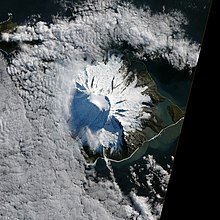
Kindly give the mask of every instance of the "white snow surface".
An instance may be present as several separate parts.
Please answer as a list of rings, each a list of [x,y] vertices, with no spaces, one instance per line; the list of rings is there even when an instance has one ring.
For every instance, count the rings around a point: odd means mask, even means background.
[[[111,122],[119,121],[122,125],[125,132],[134,130],[140,126],[140,121],[137,117],[151,117],[147,114],[141,115],[141,101],[150,101],[149,97],[140,94],[146,88],[136,87],[136,80],[126,86],[123,73],[124,69],[120,57],[113,57],[107,63],[103,62],[103,57],[112,42],[119,43],[124,40],[139,51],[136,55],[142,58],[144,53],[153,58],[162,56],[178,69],[182,69],[186,66],[194,67],[197,63],[199,52],[199,45],[186,38],[184,32],[181,27],[186,21],[183,15],[178,11],[167,13],[154,14],[148,9],[138,9],[130,4],[118,4],[118,1],[94,1],[94,4],[87,3],[76,11],[76,19],[71,21],[61,18],[56,18],[54,23],[48,24],[44,22],[19,26],[15,33],[2,33],[2,40],[19,42],[21,50],[13,59],[11,65],[6,68],[4,60],[0,57],[0,176],[0,218],[7,219],[109,219],[128,219],[132,218],[149,219],[157,219],[150,207],[148,200],[133,194],[133,199],[139,208],[133,206],[129,199],[122,194],[115,181],[103,180],[96,182],[91,179],[87,179],[84,159],[80,152],[80,143],[71,137],[68,120],[72,121],[71,107],[74,95],[81,87],[82,93],[89,99],[89,103],[97,105],[96,113],[104,118],[105,126],[100,128],[96,131],[85,126],[87,140],[92,141],[91,146],[98,146],[100,139],[103,145],[108,145],[110,139],[114,144],[119,138],[121,130],[116,128],[117,132],[110,132]],[[27,43],[33,40],[40,43],[34,45]],[[160,166],[159,173],[164,170]]]
[[[95,94],[90,94],[89,98],[88,96],[89,102],[91,102],[92,103],[99,108],[100,111],[106,111],[110,109],[110,105],[104,96]]]
[[[97,62],[93,65],[89,64],[85,65],[83,69],[73,74],[74,65],[67,67],[66,74],[72,74],[72,78],[70,86],[73,87],[72,95],[69,96],[70,100],[70,108],[67,114],[71,114],[70,121],[70,126],[73,133],[78,135],[82,141],[84,145],[88,145],[94,152],[101,151],[102,153],[102,147],[110,149],[111,153],[115,151],[121,151],[122,141],[122,135],[141,127],[141,119],[143,116],[143,102],[150,102],[151,100],[148,95],[142,95],[142,92],[148,88],[146,87],[136,87],[137,79],[130,83],[127,82],[128,75],[119,54],[118,56],[114,55],[109,55],[107,63],[101,62]]]

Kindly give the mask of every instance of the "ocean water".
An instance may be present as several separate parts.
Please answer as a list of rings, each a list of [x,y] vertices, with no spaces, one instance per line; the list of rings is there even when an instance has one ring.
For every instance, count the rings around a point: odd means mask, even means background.
[[[169,128],[154,140],[148,143],[147,140],[141,148],[134,153],[130,158],[121,162],[111,162],[112,167],[116,181],[123,192],[127,195],[133,188],[137,189],[138,195],[154,198],[155,194],[148,195],[152,193],[152,189],[145,184],[145,177],[148,172],[146,165],[146,158],[150,155],[168,172],[170,172],[178,141],[179,134],[181,134],[182,120]],[[150,74],[155,82],[159,93],[167,98],[171,102],[183,109],[187,109],[187,101],[190,94],[190,89],[193,82],[193,76],[194,72],[190,74],[188,70],[179,71],[162,59],[158,60],[144,62]],[[209,8],[210,0],[193,1],[187,0],[177,1],[179,0],[151,0],[139,1],[131,1],[138,7],[142,7],[143,4],[148,5],[153,12],[166,12],[174,10],[179,10],[186,16],[189,21],[185,28],[187,37],[198,43],[201,43]],[[13,21],[19,24],[21,24],[28,20],[29,17],[35,14],[41,16],[41,20],[50,22],[52,20],[51,15],[63,14],[68,15],[58,4],[54,4],[53,0],[44,0],[34,1],[24,0],[20,1],[14,0],[6,1],[0,7],[0,21],[6,20],[8,16],[7,13],[9,12],[13,13]],[[98,159],[95,167],[100,176],[108,176],[109,174],[105,161],[102,159]],[[168,124],[171,124],[171,117],[166,113],[163,114],[163,110],[166,108],[166,104],[161,104],[160,109],[162,111],[161,116],[164,121]],[[162,196],[165,196],[165,192],[161,188],[161,183],[158,179],[154,179],[154,186],[156,191],[160,191]],[[132,176],[131,168],[136,171],[138,182],[136,182]],[[83,1],[71,1],[78,3]],[[127,49],[126,47],[122,49]]]
[[[187,70],[180,72],[174,68],[165,61],[161,59],[161,60],[152,61],[150,60],[145,63],[149,72],[156,83],[159,92],[164,96],[170,99],[175,104],[184,109],[186,108],[193,77],[187,73]],[[131,2],[138,7],[142,7],[144,5],[148,5],[153,12],[166,12],[174,10],[180,10],[187,18],[190,22],[184,28],[188,37],[199,43],[201,43],[209,8],[210,0],[193,1],[161,0],[147,0],[143,1],[137,0],[131,0]],[[8,17],[7,13],[13,13],[13,21],[19,24],[21,24],[28,20],[33,15],[40,15],[40,20],[47,21],[52,21],[51,15],[64,14],[66,15],[64,11],[60,6],[60,5],[53,0],[42,0],[36,1],[24,0],[20,1],[12,0],[4,1],[0,8],[0,21],[6,20]],[[72,0],[71,3],[79,3],[84,2],[79,0]]]
[[[45,21],[51,21],[51,15],[55,15],[60,11],[60,7],[56,4],[55,4],[53,0],[40,0],[36,1],[28,0],[23,0],[19,1],[13,0],[10,0],[6,1],[1,1],[0,14],[0,19],[1,21],[7,19],[8,15],[6,14],[11,13],[13,14],[13,21],[19,23],[17,24],[21,24],[28,20],[28,16],[29,17],[33,15],[41,15],[41,19]]]
[[[188,25],[184,27],[186,30],[188,37],[189,37],[195,41],[200,42],[202,41],[205,25],[207,18],[211,0],[158,0],[131,0],[135,5],[139,7],[143,7],[143,5],[149,5],[149,6],[153,12],[167,12],[173,10],[180,10],[188,19]]]
[[[157,61],[147,61],[147,65],[149,73],[150,73],[152,78],[156,82],[159,93],[171,100],[174,103],[184,110],[185,108],[186,110],[187,103],[190,93],[190,91],[193,81],[194,72],[191,74],[186,70],[181,71],[177,70],[167,63],[167,62],[163,60],[159,60]]]

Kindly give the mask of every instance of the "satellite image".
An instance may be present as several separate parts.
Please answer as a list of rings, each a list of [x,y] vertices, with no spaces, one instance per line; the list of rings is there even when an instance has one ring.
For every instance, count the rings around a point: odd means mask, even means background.
[[[50,220],[54,219],[89,220],[121,220],[125,219],[152,220],[160,219],[183,122],[199,56],[211,0],[122,0],[48,0],[30,1],[2,0],[0,8],[0,219]]]

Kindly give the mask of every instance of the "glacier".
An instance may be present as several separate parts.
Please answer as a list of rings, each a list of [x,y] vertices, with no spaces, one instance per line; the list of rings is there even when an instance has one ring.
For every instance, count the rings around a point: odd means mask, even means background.
[[[188,39],[181,26],[187,22],[182,13],[177,11],[167,13],[153,14],[148,7],[144,10],[137,8],[131,4],[112,0],[86,2],[78,8],[74,8],[74,19],[54,16],[54,22],[48,23],[40,20],[33,23],[26,23],[17,26],[15,31],[1,33],[1,42],[16,42],[20,49],[12,54],[9,64],[1,56],[0,61],[0,162],[0,218],[17,219],[113,219],[158,219],[161,211],[162,201],[155,197],[156,202],[138,195],[135,191],[125,196],[116,180],[110,166],[111,174],[109,178],[100,177],[86,161],[81,152],[82,145],[89,145],[89,151],[104,155],[120,151],[124,136],[128,135],[141,127],[141,119],[147,119],[151,118],[151,112],[143,112],[144,103],[150,103],[152,98],[143,91],[148,91],[147,87],[137,86],[137,79],[128,82],[130,74],[123,62],[123,58],[119,55],[108,55],[107,51],[114,45],[120,45],[125,41],[134,49],[136,57],[143,60],[147,58],[152,59],[161,57],[180,70],[188,66],[192,68],[196,66],[200,48],[199,44]],[[150,172],[144,177],[149,185],[153,184],[155,178],[161,183],[160,187],[166,189],[169,175],[151,156],[143,159],[145,168]],[[130,170],[136,186],[139,185],[136,171]],[[148,194],[158,194],[154,188],[150,186]],[[146,168],[149,164],[153,164],[150,169]]]

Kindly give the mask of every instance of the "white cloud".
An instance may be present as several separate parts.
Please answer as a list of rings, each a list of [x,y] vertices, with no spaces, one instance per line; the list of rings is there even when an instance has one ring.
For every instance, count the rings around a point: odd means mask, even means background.
[[[144,53],[153,58],[158,57],[163,57],[169,61],[176,68],[182,69],[187,65],[193,68],[197,64],[199,53],[199,45],[186,38],[182,25],[188,23],[181,13],[176,11],[164,14],[154,14],[148,9],[137,9],[133,6],[128,4],[129,11],[123,4],[112,3],[112,7],[106,8],[94,4],[94,9],[86,10],[86,8],[80,10],[79,14],[74,21],[62,20],[58,18],[54,24],[47,25],[43,22],[38,22],[34,27],[30,26],[24,26],[18,27],[17,33],[11,35],[7,34],[3,34],[2,38],[6,41],[21,41],[42,40],[47,49],[40,53],[41,57],[48,58],[59,56],[71,52],[76,47],[97,59],[101,59],[105,49],[107,49],[112,41],[118,42],[125,41],[135,48],[142,48]]]
[[[136,218],[139,220],[152,220],[156,219],[156,216],[153,215],[152,212],[150,203],[148,202],[148,198],[143,197],[141,196],[137,196],[133,191],[132,193],[131,191],[130,196],[133,202],[136,209],[137,210],[138,210],[140,214],[141,215]]]
[[[47,24],[43,22],[39,22],[34,25],[20,25],[15,33],[2,35],[2,40],[9,41],[17,41],[21,47],[21,51],[13,58],[12,63],[7,69],[11,79],[6,73],[3,65],[0,65],[0,89],[1,93],[0,100],[0,167],[1,171],[0,192],[0,214],[11,219],[22,219],[26,218],[39,219],[47,218],[72,219],[127,219],[133,216],[137,217],[139,211],[143,220],[146,216],[152,220],[151,208],[146,198],[139,197],[133,193],[131,195],[137,208],[136,212],[127,198],[123,195],[115,182],[90,180],[85,174],[84,159],[81,154],[77,142],[72,139],[64,122],[70,118],[69,106],[74,87],[74,80],[69,72],[71,66],[74,77],[79,72],[86,69],[99,72],[107,70],[106,65],[102,63],[104,54],[112,41],[119,43],[124,40],[135,48],[142,48],[144,53],[152,57],[163,56],[177,68],[182,69],[186,64],[192,67],[196,65],[199,52],[199,45],[186,38],[181,26],[185,21],[182,14],[178,12],[166,14],[153,14],[148,10],[138,9],[129,4],[123,5],[110,1],[106,4],[101,0],[92,5],[79,8],[76,14],[81,10],[74,22],[59,18],[52,24]],[[34,45],[26,43],[33,40],[40,44]],[[164,172],[164,186],[166,187],[167,176]],[[94,60],[98,61],[98,65],[91,65]],[[122,120],[123,126],[127,127],[127,122]],[[111,71],[118,67],[110,65]],[[126,95],[132,92],[128,88]],[[85,57],[92,60],[84,61]],[[142,59],[142,52],[138,54]],[[162,173],[161,166],[158,172]]]

